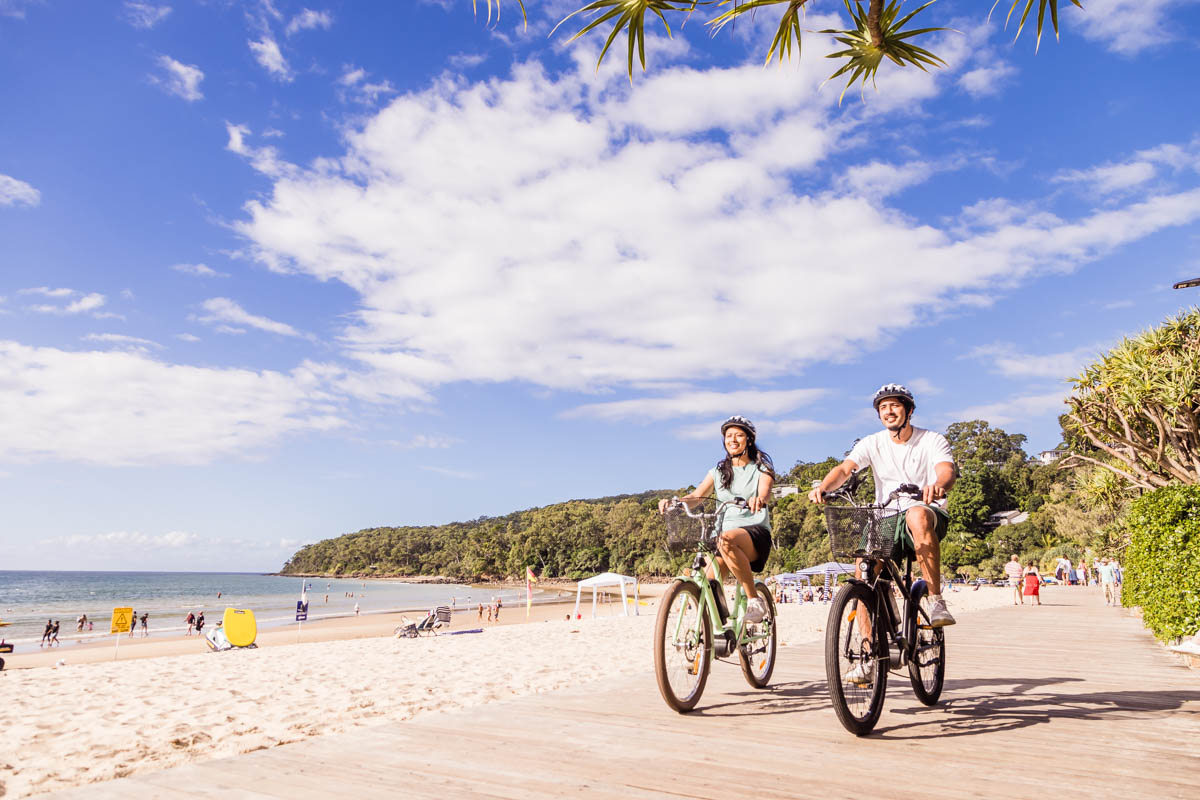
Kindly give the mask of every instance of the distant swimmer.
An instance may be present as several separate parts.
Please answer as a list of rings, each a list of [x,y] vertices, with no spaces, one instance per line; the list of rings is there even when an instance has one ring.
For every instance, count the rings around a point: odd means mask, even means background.
[[[222,592],[220,591],[218,591],[217,595],[217,599],[220,599],[222,596]]]

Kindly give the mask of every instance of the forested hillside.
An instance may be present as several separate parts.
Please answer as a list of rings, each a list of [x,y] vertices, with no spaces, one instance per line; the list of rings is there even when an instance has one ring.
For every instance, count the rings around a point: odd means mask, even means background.
[[[572,501],[491,517],[436,526],[403,526],[366,529],[309,545],[298,551],[282,569],[285,574],[324,574],[439,575],[463,581],[522,576],[527,565],[545,577],[581,578],[606,570],[645,576],[672,574],[688,556],[672,556],[664,549],[664,528],[655,507],[658,499],[687,491],[689,487],[631,495]],[[1030,460],[1022,448],[1026,437],[991,427],[985,420],[951,424],[946,432],[962,474],[948,500],[952,527],[943,547],[944,571],[967,575],[997,576],[1011,553],[1043,561],[1064,552],[1076,560],[1087,553],[1112,552],[1124,546],[1119,522],[1132,495],[1104,469],[1063,470]],[[821,510],[806,500],[807,488],[838,461],[832,457],[820,463],[797,463],[779,482],[796,484],[801,491],[774,501],[771,510],[776,546],[768,564],[767,573],[792,570],[829,560],[828,542]],[[1010,510],[1030,511],[1028,521],[994,528],[986,523],[991,513]]]

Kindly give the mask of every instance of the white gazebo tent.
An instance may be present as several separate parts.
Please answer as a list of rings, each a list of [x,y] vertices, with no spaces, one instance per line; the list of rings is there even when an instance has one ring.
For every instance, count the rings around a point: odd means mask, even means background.
[[[638,616],[638,583],[636,578],[610,572],[606,572],[581,581],[577,585],[577,595],[573,617],[578,618],[581,595],[584,588],[590,588],[592,592],[592,618],[596,617],[597,596],[596,592],[598,588],[619,586],[621,594],[623,611],[625,616],[629,616],[628,600],[626,594],[626,586],[631,584],[633,588],[634,602],[634,613]]]

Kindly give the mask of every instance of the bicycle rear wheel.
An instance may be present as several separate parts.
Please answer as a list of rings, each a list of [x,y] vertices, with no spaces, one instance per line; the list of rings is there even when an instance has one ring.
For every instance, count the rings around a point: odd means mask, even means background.
[[[702,605],[700,589],[692,582],[677,581],[667,591],[663,597],[656,622],[654,641],[654,658],[656,678],[662,697],[671,708],[681,714],[693,709],[703,692],[710,669],[712,653],[711,622]]]
[[[848,583],[839,591],[833,602],[827,624],[825,652],[827,680],[831,699],[839,720],[846,729],[857,736],[864,736],[873,729],[881,713],[887,685],[887,662],[876,659],[887,657],[886,632],[875,612],[875,594],[863,584]]]
[[[932,627],[929,610],[930,602],[927,589],[916,606],[917,620],[915,640],[915,651],[909,663],[909,676],[915,694],[918,700],[929,707],[937,703],[944,685],[946,649],[945,644],[944,629]]]
[[[739,648],[739,655],[742,671],[748,683],[755,688],[763,688],[767,687],[775,665],[777,642],[776,608],[770,591],[762,581],[755,581],[756,593],[764,600],[768,610],[767,615],[762,622],[746,625],[745,636],[765,635],[765,638],[748,642]]]

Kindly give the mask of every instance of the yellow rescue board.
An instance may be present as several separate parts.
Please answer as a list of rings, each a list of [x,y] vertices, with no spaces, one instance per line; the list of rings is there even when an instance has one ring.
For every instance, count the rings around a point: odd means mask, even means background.
[[[256,642],[257,628],[253,610],[243,609],[226,608],[223,617],[223,629],[228,642],[236,647],[246,647]]]

